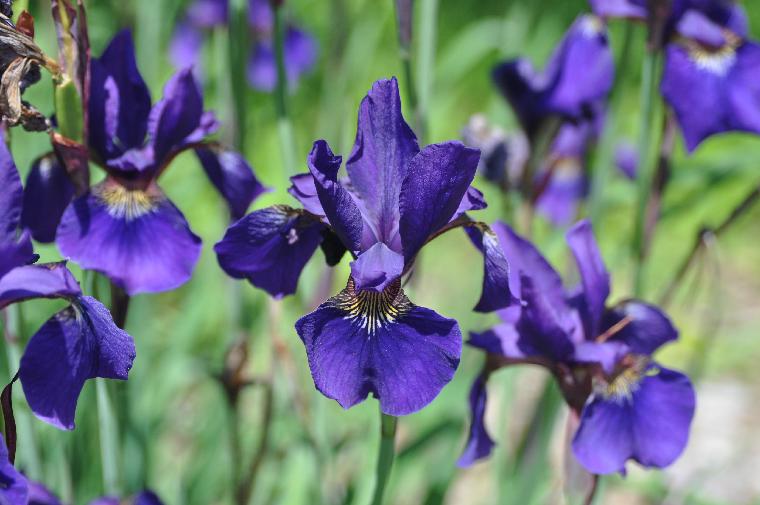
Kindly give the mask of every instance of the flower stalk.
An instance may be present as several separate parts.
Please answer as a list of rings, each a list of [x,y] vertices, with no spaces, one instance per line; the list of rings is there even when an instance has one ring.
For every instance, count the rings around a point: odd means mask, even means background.
[[[371,505],[382,505],[386,486],[390,475],[395,455],[395,437],[397,425],[397,417],[387,415],[380,412],[380,441],[376,471],[376,480],[375,487]]]
[[[103,485],[105,493],[112,496],[120,496],[119,474],[118,435],[114,410],[108,389],[104,379],[98,378],[96,381],[97,403],[99,434],[102,468]]]
[[[274,44],[277,72],[277,82],[274,95],[279,135],[284,166],[286,174],[295,175],[295,143],[292,125],[288,114],[287,99],[288,86],[284,50],[285,26],[282,2],[272,1],[274,17]]]

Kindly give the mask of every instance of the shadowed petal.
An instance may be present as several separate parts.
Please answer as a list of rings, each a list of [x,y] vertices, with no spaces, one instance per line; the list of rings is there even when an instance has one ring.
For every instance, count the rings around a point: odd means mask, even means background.
[[[34,254],[31,239],[28,232],[24,232],[17,240],[5,243],[0,241],[0,279],[15,268],[24,265],[34,262],[38,257]]]
[[[272,296],[278,298],[295,292],[299,276],[305,265],[312,256],[323,239],[322,233],[326,228],[317,217],[285,206],[277,206],[255,211],[229,227],[223,239],[214,246],[221,268],[231,277],[248,279],[252,284],[266,291]]]
[[[325,216],[324,210],[318,196],[314,178],[310,173],[295,175],[290,178],[292,184],[288,191],[289,194],[299,201],[305,210],[317,216]]]
[[[190,277],[201,252],[201,240],[193,233],[181,212],[166,197],[158,186],[153,185],[145,191],[127,189],[108,179],[92,188],[91,192],[77,199],[66,209],[57,233],[57,243],[62,255],[78,263],[82,268],[95,270],[104,274],[130,294],[171,290],[185,283]]]
[[[604,317],[603,328],[615,328],[616,330],[610,341],[618,341],[626,344],[633,353],[650,356],[660,347],[670,341],[678,339],[678,332],[665,313],[655,306],[634,300],[624,302],[609,310]]]
[[[515,326],[520,317],[520,307],[514,306],[501,311],[499,313],[504,322],[490,329],[483,332],[471,332],[468,345],[481,349],[487,352],[505,357],[510,359],[521,360],[534,357],[526,355],[519,347],[519,343],[520,337]]]
[[[588,192],[588,183],[580,158],[563,158],[556,161],[550,180],[538,200],[537,205],[541,213],[557,226],[565,225],[573,221],[577,216],[579,204]]]
[[[57,157],[52,153],[35,160],[27,177],[24,198],[22,221],[23,226],[31,231],[32,237],[39,242],[49,243],[54,241],[57,228],[64,211],[74,196],[75,189],[63,165],[59,163]]]
[[[402,184],[399,198],[400,214],[399,228],[405,261],[409,264],[429,237],[449,222],[456,212],[466,194],[475,175],[480,155],[479,150],[468,148],[459,142],[453,141],[427,146],[410,161],[405,179]]]
[[[594,474],[606,474],[625,471],[625,463],[632,456],[634,449],[634,443],[632,435],[632,422],[630,406],[624,402],[612,401],[606,401],[600,398],[593,398],[583,409],[579,427],[572,442],[573,453],[580,463],[590,472]]]
[[[259,196],[267,190],[256,177],[252,168],[241,154],[216,146],[197,148],[195,152],[201,163],[205,172],[213,184],[227,202],[233,222],[244,216],[251,203]]]
[[[351,263],[351,275],[356,283],[356,288],[361,290],[366,289],[381,292],[392,282],[396,281],[401,275],[404,268],[404,258],[398,253],[392,250],[380,241],[366,251],[359,255],[358,258]]]
[[[0,437],[0,502],[4,505],[27,505],[28,501],[28,480],[10,463],[9,458],[8,450],[5,443],[4,437]]]
[[[399,219],[399,197],[403,183],[406,177],[409,163],[419,151],[416,137],[403,118],[397,80],[393,79],[376,81],[360,106],[355,144],[350,157],[347,162],[347,169],[352,186],[365,205],[369,219],[376,228],[379,241],[390,244],[397,232]]]
[[[479,460],[488,457],[491,453],[495,444],[488,433],[485,424],[485,415],[487,398],[486,383],[486,379],[481,375],[476,378],[471,388],[469,396],[469,402],[471,414],[471,423],[466,447],[457,462],[458,467],[467,467]]]
[[[388,287],[385,292],[355,291],[353,280],[349,280],[347,288],[296,323],[296,329],[305,345],[311,371],[317,389],[329,398],[334,399],[346,409],[362,401],[371,393],[379,399],[382,413],[395,416],[406,415],[418,411],[431,402],[452,378],[458,365],[461,348],[461,335],[456,321],[444,318],[432,311],[412,304],[401,290],[398,283]]]
[[[6,243],[15,242],[17,237],[17,232],[21,218],[23,202],[23,190],[19,174],[12,156],[6,145],[4,135],[0,133],[0,188],[3,188],[0,192],[0,244]]]
[[[482,192],[476,188],[471,186],[468,189],[459,206],[451,220],[453,220],[459,217],[463,214],[471,211],[475,211],[485,209],[487,205]]]
[[[12,270],[0,279],[0,309],[10,304],[34,298],[72,298],[81,294],[81,290],[78,283],[66,266],[64,262],[58,263],[22,266]]]
[[[518,301],[511,288],[510,273],[512,268],[506,257],[498,236],[484,224],[480,223],[475,226],[469,226],[465,229],[470,239],[484,257],[484,269],[482,291],[481,296],[474,310],[478,312],[489,312],[507,307]]]
[[[567,234],[566,239],[573,254],[580,274],[583,290],[579,308],[583,321],[587,339],[592,339],[599,335],[601,319],[604,313],[606,300],[610,293],[610,279],[594,236],[591,224],[587,219],[576,224]]]
[[[107,308],[92,297],[79,297],[74,304],[53,316],[30,340],[20,363],[19,375],[24,392],[31,409],[37,417],[61,429],[73,430],[77,400],[86,380],[98,377],[126,380],[135,357],[135,349],[132,337],[115,325]]]

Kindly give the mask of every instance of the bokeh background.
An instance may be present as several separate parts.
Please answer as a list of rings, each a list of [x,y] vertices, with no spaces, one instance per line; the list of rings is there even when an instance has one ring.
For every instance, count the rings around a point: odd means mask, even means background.
[[[109,384],[118,415],[120,483],[125,494],[150,486],[169,504],[231,504],[232,464],[227,403],[218,379],[231,344],[242,337],[249,349],[246,371],[251,377],[274,381],[270,429],[251,504],[365,504],[371,491],[378,440],[377,403],[371,399],[347,412],[314,390],[302,346],[293,328],[295,320],[342,286],[347,276],[347,259],[330,274],[318,253],[306,269],[296,296],[275,302],[249,285],[226,279],[211,250],[228,223],[228,212],[192,154],[184,154],[165,173],[160,183],[204,241],[204,253],[191,281],[175,292],[138,296],[131,303],[127,329],[136,339],[138,356],[127,384]],[[760,504],[760,386],[758,364],[760,357],[760,205],[707,248],[668,308],[682,336],[657,357],[663,364],[688,371],[698,385],[698,409],[688,450],[670,470],[645,472],[630,464],[628,477],[605,477],[599,504]],[[489,384],[488,426],[499,444],[493,458],[464,471],[455,466],[467,430],[467,391],[484,358],[481,353],[466,348],[456,378],[426,410],[400,420],[397,458],[387,497],[389,505],[560,503],[565,472],[566,413],[562,407],[555,415],[536,406],[547,379],[541,371],[523,368],[498,371]],[[428,127],[424,143],[458,138],[472,114],[481,113],[506,130],[516,128],[515,117],[490,83],[489,69],[503,57],[526,56],[541,66],[574,18],[589,9],[585,0],[416,0],[412,63]],[[314,140],[325,137],[338,153],[349,154],[354,137],[358,104],[375,79],[398,75],[405,87],[398,51],[394,3],[390,0],[287,0],[288,16],[315,36],[319,44],[319,64],[288,96],[299,172]],[[760,137],[733,133],[711,139],[689,158],[679,141],[647,276],[647,299],[656,302],[703,225],[717,225],[760,180]],[[19,463],[29,474],[78,504],[102,494],[95,387],[88,383],[80,401],[75,432],[60,432],[32,418],[20,396],[15,403],[19,422]],[[132,28],[136,40],[138,64],[156,100],[174,69],[168,58],[168,44],[185,5],[182,0],[88,0],[87,4],[93,55],[98,55],[119,28]],[[459,320],[463,333],[492,325],[495,317],[472,313],[481,283],[481,258],[462,232],[445,235],[426,248],[408,295],[417,303]],[[613,167],[600,167],[611,172],[603,194],[601,218],[594,225],[613,278],[615,301],[631,295],[630,241],[635,205],[635,184],[618,175]],[[284,167],[272,95],[248,90],[245,154],[263,183],[274,190],[253,203],[255,207],[293,201],[285,192],[290,174]],[[616,92],[622,94],[620,110],[610,118],[621,140],[636,140],[639,122],[639,80],[645,30],[640,26],[634,33],[632,57]],[[207,107],[217,110],[223,122],[230,117],[225,35],[223,29],[210,33],[204,48],[204,85]],[[264,389],[254,384],[241,394],[239,448],[246,467],[258,448],[267,413]],[[564,231],[539,220],[535,241],[571,283],[576,277],[563,242]],[[15,130],[11,149],[23,175],[34,158],[50,149],[47,136]],[[55,54],[54,32],[47,0],[30,0],[39,44],[50,54]],[[23,305],[27,336],[53,312],[57,302],[36,301]],[[479,214],[488,222],[501,218],[501,193],[478,179],[491,207]],[[52,87],[45,79],[27,95],[44,112],[52,111]],[[746,2],[753,34],[760,34],[760,7]],[[617,55],[622,42],[622,22],[612,22],[610,38]],[[59,259],[55,246],[38,247],[44,261]],[[522,447],[530,464],[514,465],[515,448]]]

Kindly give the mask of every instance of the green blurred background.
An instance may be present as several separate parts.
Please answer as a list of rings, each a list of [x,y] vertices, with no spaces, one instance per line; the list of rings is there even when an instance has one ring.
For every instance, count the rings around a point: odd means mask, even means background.
[[[377,403],[371,399],[347,412],[314,390],[303,348],[293,328],[295,320],[342,286],[348,273],[346,259],[329,277],[319,252],[305,270],[296,296],[275,303],[249,285],[228,280],[218,267],[212,249],[228,223],[226,208],[191,154],[177,160],[159,182],[204,241],[204,251],[191,282],[174,292],[136,297],[131,304],[127,329],[136,339],[138,355],[128,383],[109,385],[118,413],[120,485],[125,495],[150,486],[169,504],[231,504],[232,469],[226,400],[216,376],[222,371],[226,351],[237,337],[236,314],[241,309],[249,351],[248,375],[273,379],[274,404],[269,441],[251,504],[366,504],[370,499],[378,440]],[[644,472],[631,463],[628,478],[605,477],[599,504],[760,504],[760,427],[760,385],[756,366],[760,357],[760,258],[760,206],[744,217],[702,256],[669,309],[683,337],[660,354],[661,363],[693,373],[698,387],[698,409],[689,449],[667,472]],[[387,496],[387,504],[499,504],[562,503],[566,411],[530,425],[546,376],[528,368],[501,370],[489,382],[488,426],[499,444],[492,459],[463,471],[454,466],[463,445],[468,414],[467,391],[484,358],[481,353],[466,348],[456,378],[426,410],[400,420],[397,459]],[[541,66],[574,18],[588,9],[585,0],[417,0],[412,59],[428,127],[425,143],[457,138],[472,114],[481,113],[503,128],[514,129],[516,120],[490,83],[489,70],[501,58],[525,55]],[[317,67],[288,98],[300,171],[313,141],[325,137],[338,153],[347,154],[354,139],[357,105],[374,80],[394,75],[403,80],[397,42],[394,3],[390,0],[287,0],[288,16],[316,36],[320,47]],[[717,225],[760,180],[760,138],[735,133],[710,140],[689,158],[679,142],[649,269],[646,298],[656,301],[702,225]],[[31,418],[20,393],[15,403],[19,419],[19,465],[77,505],[103,493],[94,384],[87,384],[79,405],[76,431],[66,434]],[[459,321],[464,333],[490,326],[496,318],[472,313],[481,282],[481,258],[461,232],[438,239],[422,253],[419,272],[408,291],[413,301]],[[93,55],[98,55],[119,28],[134,30],[140,68],[156,100],[173,69],[167,58],[167,45],[184,6],[182,0],[88,0],[87,4]],[[613,301],[630,296],[630,246],[636,185],[612,172],[603,193],[603,217],[594,225],[614,281]],[[293,201],[285,192],[290,174],[284,170],[272,95],[248,91],[246,156],[265,185],[275,189],[254,203],[255,208]],[[639,80],[644,34],[640,26],[635,33],[633,54],[619,89],[621,107],[611,119],[622,139],[636,140],[639,121]],[[222,121],[229,120],[224,30],[211,34],[205,48],[206,106],[219,111]],[[257,448],[265,414],[263,388],[254,385],[241,394],[241,449],[246,468]],[[563,233],[540,221],[536,241],[571,283],[576,277],[564,246]],[[22,174],[34,158],[50,149],[47,136],[14,130],[11,149]],[[47,0],[30,0],[39,43],[49,55],[57,52]],[[25,303],[26,335],[30,335],[55,310],[56,302]],[[491,205],[478,217],[489,222],[500,218],[501,194],[483,180],[475,181]],[[52,85],[45,79],[25,96],[43,111],[52,111]],[[532,427],[527,463],[515,469],[511,455],[528,427]],[[622,41],[622,22],[611,24],[611,40],[617,55]],[[760,30],[760,8],[747,4],[754,33]],[[43,260],[59,259],[55,246],[40,246]],[[38,455],[29,451],[34,437]]]

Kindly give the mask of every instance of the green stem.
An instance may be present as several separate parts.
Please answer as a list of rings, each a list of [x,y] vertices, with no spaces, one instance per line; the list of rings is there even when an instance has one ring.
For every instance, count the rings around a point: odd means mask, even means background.
[[[437,29],[438,0],[421,0],[420,21],[419,58],[418,67],[419,85],[418,108],[421,127],[418,133],[421,139],[426,140],[428,115],[434,83]]]
[[[652,162],[650,154],[652,142],[652,128],[655,112],[655,99],[657,91],[657,77],[660,58],[657,52],[648,51],[644,60],[642,79],[641,102],[641,121],[638,146],[639,169],[637,181],[638,185],[637,189],[638,199],[637,203],[635,227],[632,244],[633,253],[635,257],[634,278],[634,296],[640,297],[644,290],[645,246],[645,232],[647,216],[647,210],[654,173],[655,166]]]
[[[230,117],[231,141],[233,146],[245,156],[244,149],[247,136],[247,81],[245,73],[247,66],[247,56],[250,45],[250,30],[248,24],[248,0],[231,0],[229,6],[228,40],[227,45],[232,107],[232,113]]]
[[[118,442],[118,433],[116,427],[116,421],[107,383],[101,378],[96,378],[97,404],[103,480],[103,486],[106,494],[112,496],[120,496]]]
[[[288,116],[287,95],[288,85],[284,57],[284,33],[285,29],[282,6],[275,2],[274,9],[274,45],[277,68],[277,83],[274,96],[277,118],[278,133],[280,139],[283,161],[286,174],[295,174],[296,170],[295,153],[295,144],[292,125]]]
[[[375,488],[371,504],[374,505],[382,505],[384,493],[391,471],[395,454],[395,437],[398,418],[381,413],[380,432],[381,436],[377,463]]]

